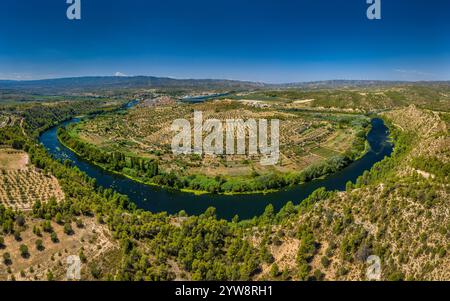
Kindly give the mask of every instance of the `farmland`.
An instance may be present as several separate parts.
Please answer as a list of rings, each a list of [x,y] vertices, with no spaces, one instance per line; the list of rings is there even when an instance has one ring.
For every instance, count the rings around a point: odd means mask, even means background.
[[[362,115],[345,113],[330,113],[324,114],[286,109],[283,105],[263,108],[246,103],[230,100],[219,100],[195,104],[183,104],[171,102],[155,106],[140,105],[126,112],[108,114],[84,121],[69,130],[72,138],[96,147],[106,153],[119,152],[128,156],[157,162],[161,174],[174,174],[179,177],[193,177],[200,176],[209,178],[220,177],[225,181],[239,179],[246,180],[270,174],[281,175],[295,175],[315,165],[322,164],[335,157],[344,157],[353,160],[364,153],[365,147],[364,139],[368,130],[369,118]],[[266,167],[260,163],[261,156],[247,153],[242,155],[198,155],[194,154],[174,155],[171,149],[171,140],[175,133],[171,129],[172,122],[176,119],[182,118],[192,121],[194,111],[201,111],[204,119],[217,119],[223,121],[230,119],[256,119],[280,119],[280,159],[276,165]],[[135,176],[129,169],[122,169],[123,173]]]
[[[422,85],[411,85],[403,84],[401,85],[380,86],[359,88],[353,87],[341,87],[337,89],[325,89],[321,88],[309,89],[286,89],[246,92],[247,93],[237,93],[226,97],[237,100],[258,100],[267,103],[278,103],[283,104],[288,107],[299,107],[305,109],[325,111],[336,110],[346,110],[350,112],[367,112],[391,109],[401,106],[406,106],[412,104],[422,108],[444,111],[449,111],[450,95],[450,88],[444,84]]]
[[[142,210],[125,195],[121,195],[111,187],[102,187],[71,163],[55,160],[37,140],[38,135],[56,123],[102,109],[102,114],[62,131],[59,136],[85,157],[116,172],[139,177],[145,171],[155,181],[162,178],[201,179],[212,182],[224,175],[227,185],[232,186],[260,179],[269,179],[271,186],[278,178],[287,179],[298,171],[302,174],[314,167],[344,154],[356,158],[364,152],[368,117],[362,114],[371,110],[351,104],[346,108],[330,107],[313,107],[312,95],[273,100],[259,98],[255,95],[269,91],[229,94],[219,101],[194,104],[179,104],[171,96],[143,102],[128,111],[112,111],[124,102],[118,102],[114,108],[89,101],[64,101],[56,103],[27,103],[12,105],[3,110],[4,121],[0,127],[3,147],[0,152],[2,201],[0,208],[0,280],[66,280],[68,257],[76,255],[81,259],[81,279],[87,280],[365,280],[367,254],[376,254],[383,261],[382,280],[448,280],[449,252],[448,235],[449,113],[444,111],[422,108],[436,105],[434,101],[413,105],[397,105],[378,114],[389,128],[395,148],[391,156],[377,163],[353,183],[347,183],[346,191],[327,191],[320,187],[298,205],[287,200],[281,211],[268,204],[263,214],[249,220],[240,220],[238,216],[231,221],[217,219],[214,207],[201,214],[190,216],[183,211],[175,214]],[[194,109],[204,112],[204,118],[280,118],[280,149],[283,156],[278,165],[271,167],[259,166],[257,158],[231,157],[224,161],[220,157],[196,156],[174,157],[168,146],[172,133],[165,128],[175,118],[192,118]],[[113,166],[106,160],[112,157],[118,159]],[[248,93],[249,102],[239,101]],[[308,166],[307,158],[314,158],[315,162]],[[54,193],[60,190],[64,193],[59,196]],[[5,197],[7,189],[12,197]]]
[[[25,210],[29,210],[36,200],[45,201],[52,199],[60,201],[65,197],[56,178],[28,164],[29,158],[25,152],[6,148],[7,149],[0,149],[0,202],[13,208]]]

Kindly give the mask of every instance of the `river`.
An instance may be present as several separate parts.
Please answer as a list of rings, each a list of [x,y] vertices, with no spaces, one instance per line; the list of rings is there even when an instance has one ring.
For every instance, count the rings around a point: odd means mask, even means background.
[[[211,99],[214,99],[220,97],[226,96],[230,94],[229,92],[225,93],[219,93],[206,95],[194,96],[188,96],[181,99],[180,98],[180,102],[187,103],[201,103]]]
[[[108,172],[84,160],[60,143],[57,137],[57,127],[80,121],[76,118],[49,129],[40,136],[40,141],[53,156],[58,159],[68,159],[89,176],[96,179],[97,184],[107,188],[111,188],[127,196],[140,208],[154,212],[167,212],[171,214],[177,213],[181,210],[185,210],[189,215],[197,215],[202,213],[209,207],[215,207],[218,218],[230,219],[236,214],[242,219],[249,219],[262,213],[268,204],[272,204],[277,212],[289,201],[298,204],[316,189],[323,187],[329,190],[345,190],[346,183],[350,181],[354,182],[365,170],[369,170],[374,164],[392,153],[393,146],[389,141],[387,128],[381,119],[377,118],[372,119],[372,128],[367,137],[371,149],[361,158],[343,169],[323,179],[316,180],[268,194],[224,195],[209,194],[197,195],[159,187],[142,184],[122,176]]]

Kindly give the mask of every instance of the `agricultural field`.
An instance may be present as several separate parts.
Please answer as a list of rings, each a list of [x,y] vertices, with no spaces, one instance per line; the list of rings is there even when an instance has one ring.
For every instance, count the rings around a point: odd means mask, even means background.
[[[29,165],[29,161],[28,154],[24,152],[8,148],[4,148],[0,150],[0,203],[16,209],[29,210],[36,200],[47,201],[53,198],[58,201],[64,199],[64,194],[56,178],[41,171]]]
[[[56,123],[96,111],[102,106],[92,101],[22,104],[4,115],[11,117],[0,130],[3,145],[0,151],[0,186],[2,190],[0,208],[0,280],[65,280],[69,257],[75,255],[82,259],[81,280],[365,280],[367,254],[376,254],[383,262],[382,280],[443,280],[449,278],[449,188],[450,160],[448,131],[450,118],[449,112],[421,108],[435,105],[434,99],[423,105],[400,106],[377,114],[389,128],[395,148],[392,154],[361,175],[355,183],[347,183],[346,191],[327,191],[323,188],[318,189],[297,206],[289,202],[278,212],[270,204],[262,215],[251,220],[218,220],[212,207],[199,216],[187,216],[184,211],[174,215],[141,210],[126,197],[111,189],[99,189],[94,182],[74,166],[53,159],[37,141],[38,134]],[[289,176],[297,171],[322,170],[329,159],[350,156],[355,159],[365,151],[365,135],[370,128],[366,111],[349,104],[347,108],[314,108],[314,95],[298,95],[289,100],[259,98],[254,94],[267,92],[237,92],[239,100],[228,94],[221,100],[195,104],[178,104],[179,95],[145,95],[137,107],[124,111],[117,111],[105,104],[100,115],[57,133],[61,141],[90,160],[104,167],[133,177],[151,175],[152,182],[166,177],[174,188],[222,193],[259,191],[297,183],[288,182]],[[192,122],[194,110],[203,111],[203,118],[277,118],[281,120],[281,161],[274,167],[261,166],[258,159],[246,155],[227,158],[208,156],[173,156],[170,147],[171,138],[170,123],[177,118],[186,118]],[[179,180],[184,186],[172,185]],[[198,185],[200,178],[206,185]],[[203,187],[217,187],[211,191]]]
[[[337,89],[289,89],[265,91],[259,91],[244,93],[237,93],[233,95],[227,96],[227,98],[243,101],[251,101],[256,100],[266,104],[271,104],[276,103],[285,105],[285,107],[324,111],[368,112],[384,110],[414,104],[420,108],[431,109],[441,111],[448,111],[450,100],[450,90],[449,86],[444,84],[426,85],[415,85],[399,85],[383,87],[383,86],[360,88],[344,87]]]
[[[337,156],[345,156],[354,151],[355,145],[359,143],[359,156],[364,149],[364,137],[368,129],[369,119],[363,115],[340,113],[319,114],[286,109],[282,106],[259,107],[249,103],[231,100],[219,100],[195,104],[164,103],[157,106],[141,105],[124,113],[104,115],[82,122],[70,130],[71,136],[93,145],[107,152],[120,152],[133,156],[157,160],[160,170],[166,172],[173,172],[181,176],[185,176],[201,174],[210,177],[222,176],[227,177],[250,177],[256,174],[261,175],[269,173],[289,173],[302,171],[310,166]],[[280,119],[280,160],[276,166],[264,166],[260,164],[261,155],[248,155],[248,146],[246,155],[173,155],[171,148],[171,140],[175,133],[171,129],[171,124],[175,119],[184,118],[193,122],[193,111],[201,111],[204,119],[217,119],[223,122],[228,119],[268,119]]]

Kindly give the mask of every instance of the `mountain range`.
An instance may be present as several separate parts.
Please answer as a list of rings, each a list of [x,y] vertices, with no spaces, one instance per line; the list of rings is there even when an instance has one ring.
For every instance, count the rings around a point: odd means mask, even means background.
[[[121,89],[169,88],[222,89],[243,89],[284,88],[299,88],[312,89],[366,87],[389,86],[403,84],[448,84],[449,82],[415,82],[395,81],[373,80],[333,80],[279,84],[274,84],[258,82],[218,79],[177,79],[165,77],[143,76],[124,77],[118,76],[90,76],[88,77],[78,77],[64,78],[22,81],[10,80],[0,80],[0,89],[7,90],[18,90],[39,93],[57,93],[102,90]]]

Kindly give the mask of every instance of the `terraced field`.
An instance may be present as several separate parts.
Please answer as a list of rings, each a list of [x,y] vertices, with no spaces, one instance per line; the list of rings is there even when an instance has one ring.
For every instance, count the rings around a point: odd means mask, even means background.
[[[106,151],[119,151],[136,156],[157,159],[162,170],[175,172],[182,175],[203,174],[209,176],[225,175],[230,176],[249,176],[255,173],[262,174],[269,172],[279,172],[283,173],[300,171],[311,165],[338,155],[343,155],[351,150],[359,132],[367,130],[368,118],[360,115],[340,114],[318,114],[288,110],[281,106],[273,106],[269,108],[259,108],[238,101],[222,100],[191,105],[171,103],[153,107],[139,106],[124,114],[104,115],[77,125],[70,133],[75,136]],[[203,120],[215,118],[224,122],[228,119],[280,119],[280,147],[281,159],[277,165],[268,167],[260,165],[260,155],[247,155],[215,156],[205,155],[200,157],[195,155],[174,155],[171,150],[171,140],[175,133],[171,129],[171,124],[175,119],[184,118],[193,122],[193,111],[203,111]]]
[[[32,205],[36,200],[47,201],[53,198],[59,201],[63,199],[64,195],[56,178],[45,173],[33,167],[28,165],[28,155],[24,152],[11,149],[0,149],[0,203],[16,209],[28,210],[31,209]]]

